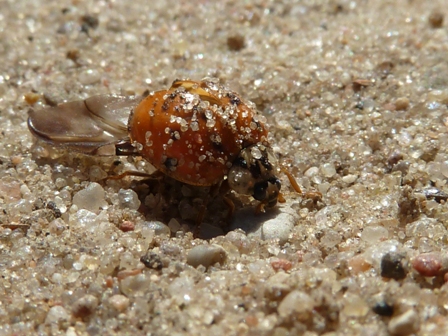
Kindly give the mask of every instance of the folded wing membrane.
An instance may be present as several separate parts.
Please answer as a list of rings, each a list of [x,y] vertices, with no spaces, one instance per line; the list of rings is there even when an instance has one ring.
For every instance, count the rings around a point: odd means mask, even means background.
[[[29,113],[28,126],[31,132],[38,138],[53,145],[65,147],[83,153],[93,155],[105,155],[106,151],[102,151],[106,147],[110,148],[110,145],[118,145],[125,148],[130,147],[127,126],[129,116],[132,110],[141,101],[141,97],[130,96],[130,97],[111,95],[97,95],[84,100],[63,103],[56,106],[37,110],[32,109]],[[108,153],[108,155],[115,153]]]

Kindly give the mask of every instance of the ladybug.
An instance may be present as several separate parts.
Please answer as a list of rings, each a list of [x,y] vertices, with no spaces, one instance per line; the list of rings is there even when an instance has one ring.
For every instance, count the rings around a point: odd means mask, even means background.
[[[169,89],[149,93],[146,97],[107,95],[94,96],[82,101],[63,103],[57,106],[39,110],[29,110],[28,127],[35,136],[54,145],[60,145],[89,155],[140,155],[165,174],[184,183],[197,186],[219,186],[224,180],[229,188],[241,194],[250,195],[260,203],[257,209],[264,212],[264,207],[274,207],[278,200],[283,201],[280,191],[282,185],[277,177],[279,170],[275,156],[268,142],[268,132],[264,117],[257,112],[255,105],[251,102],[244,102],[238,94],[219,84],[218,79],[206,78],[200,81],[184,80],[175,80]],[[302,192],[290,174],[286,173],[296,191]],[[140,175],[131,173],[126,175]]]

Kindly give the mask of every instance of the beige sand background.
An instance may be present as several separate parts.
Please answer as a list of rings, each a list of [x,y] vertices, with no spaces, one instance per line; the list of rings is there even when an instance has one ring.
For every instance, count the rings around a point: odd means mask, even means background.
[[[448,36],[445,1],[231,1],[2,1],[0,8],[0,335],[9,335],[333,335],[446,335],[448,331],[447,243],[448,111]],[[103,177],[129,169],[153,170],[148,163],[138,158],[95,158],[36,145],[26,126],[27,110],[100,94],[141,94],[146,90],[164,90],[177,78],[201,79],[206,76],[216,77],[256,105],[269,121],[272,147],[305,189],[322,192],[322,202],[305,200],[291,190],[287,179],[282,176],[287,203],[259,217],[252,214],[256,203],[246,196],[231,194],[237,209],[229,234],[222,225],[226,209],[219,197],[211,202],[198,239],[193,239],[196,198],[202,192],[164,179],[159,186],[130,178],[105,182]]]

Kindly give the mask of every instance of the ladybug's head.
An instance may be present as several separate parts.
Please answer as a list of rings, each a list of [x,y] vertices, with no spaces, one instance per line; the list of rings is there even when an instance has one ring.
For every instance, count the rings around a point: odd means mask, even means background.
[[[251,195],[257,200],[261,202],[268,207],[272,207],[276,205],[281,187],[280,180],[276,177],[277,169],[277,161],[270,147],[267,147],[260,143],[242,149],[239,155],[234,162],[230,169],[227,177],[230,188],[241,194]]]

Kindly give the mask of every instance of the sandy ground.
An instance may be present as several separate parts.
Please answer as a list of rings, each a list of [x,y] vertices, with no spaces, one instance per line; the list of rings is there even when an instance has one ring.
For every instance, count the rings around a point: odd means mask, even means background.
[[[0,335],[301,335],[448,335],[448,257],[447,246],[448,110],[448,36],[445,1],[318,1],[0,1],[0,209]],[[36,143],[26,127],[27,110],[47,107],[64,101],[84,99],[95,94],[135,94],[168,88],[174,79],[213,76],[255,104],[270,123],[270,145],[305,190],[322,192],[322,200],[314,202],[294,192],[285,176],[281,176],[286,202],[260,216],[253,215],[256,204],[251,198],[231,193],[237,209],[229,230],[224,226],[226,209],[220,196],[210,202],[198,238],[194,238],[197,203],[207,192],[166,179],[149,182],[131,178],[106,182],[103,177],[131,169],[150,172],[155,169],[139,157],[90,157]]]

